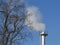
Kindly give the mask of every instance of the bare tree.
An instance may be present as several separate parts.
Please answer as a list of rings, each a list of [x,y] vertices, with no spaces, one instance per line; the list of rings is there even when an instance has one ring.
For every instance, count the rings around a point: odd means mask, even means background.
[[[18,40],[24,39],[27,35],[24,33],[23,35],[22,30],[24,27],[25,16],[24,11],[25,7],[24,3],[20,0],[0,0],[0,45],[19,45],[20,42],[20,40],[18,44],[17,41],[18,43],[17,39]]]

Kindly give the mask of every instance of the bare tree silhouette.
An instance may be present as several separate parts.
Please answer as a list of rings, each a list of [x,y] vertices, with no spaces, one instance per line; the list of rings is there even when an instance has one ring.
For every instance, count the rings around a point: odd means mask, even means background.
[[[24,9],[25,11],[25,6],[23,2],[20,0],[0,0],[0,45],[19,45],[20,41],[19,42],[19,44],[17,40],[19,40],[26,38],[26,36],[29,36],[24,33],[23,35],[22,30],[24,28],[25,14]]]

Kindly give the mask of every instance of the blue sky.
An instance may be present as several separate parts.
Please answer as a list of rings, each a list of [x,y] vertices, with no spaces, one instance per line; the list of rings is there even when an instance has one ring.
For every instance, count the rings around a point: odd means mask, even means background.
[[[32,6],[37,6],[40,10],[43,16],[43,20],[46,25],[46,30],[48,33],[48,35],[46,41],[46,45],[60,45],[60,0],[26,0],[27,4],[27,5]],[[35,31],[32,31],[32,34],[33,38],[31,39],[29,39],[22,44],[24,45],[40,45],[40,37],[39,32]]]
[[[46,45],[60,45],[60,0],[27,0],[27,4],[31,6],[32,5],[33,6],[37,6],[40,10],[43,15],[43,20],[46,25],[46,30],[48,33],[48,35],[46,41]],[[34,31],[32,32],[33,38],[34,39],[26,41],[24,44],[25,45],[40,45],[40,37],[38,32]]]

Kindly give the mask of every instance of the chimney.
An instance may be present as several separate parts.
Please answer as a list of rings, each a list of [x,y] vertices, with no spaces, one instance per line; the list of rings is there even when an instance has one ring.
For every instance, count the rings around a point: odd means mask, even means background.
[[[46,41],[46,36],[49,35],[45,32],[41,32],[41,45],[45,45]]]

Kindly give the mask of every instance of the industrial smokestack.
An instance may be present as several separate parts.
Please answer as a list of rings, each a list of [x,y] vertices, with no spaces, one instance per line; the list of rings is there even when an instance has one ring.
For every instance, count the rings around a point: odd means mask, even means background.
[[[38,31],[42,32],[41,33],[42,43],[42,45],[45,45],[45,37],[49,34],[45,33],[45,29],[46,27],[44,23],[42,23],[42,18],[41,14],[39,10],[40,9],[34,6],[30,7],[29,6],[26,10],[26,14],[25,25],[31,29]]]
[[[41,45],[45,45],[46,41],[46,36],[49,35],[45,32],[41,32]]]

